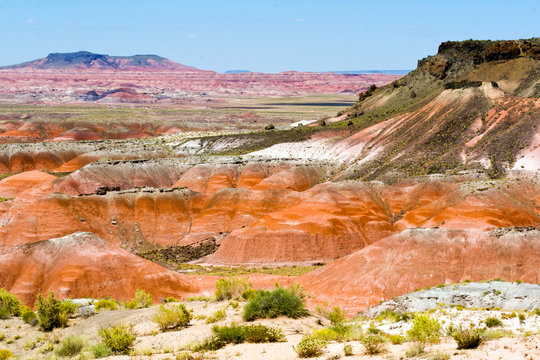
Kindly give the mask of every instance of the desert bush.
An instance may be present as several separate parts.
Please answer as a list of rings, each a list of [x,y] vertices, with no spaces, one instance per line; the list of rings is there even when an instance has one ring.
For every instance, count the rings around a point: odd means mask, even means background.
[[[502,322],[498,318],[492,317],[488,317],[485,321],[486,326],[489,328],[502,326]]]
[[[484,332],[483,336],[485,340],[493,340],[498,339],[504,337],[510,337],[515,336],[513,332],[509,330],[497,329],[488,329]]]
[[[176,298],[172,297],[167,297],[164,301],[165,303],[178,302],[178,300]]]
[[[225,308],[223,308],[218,310],[209,316],[206,320],[206,324],[210,324],[222,320],[226,317],[226,312]]]
[[[353,354],[352,345],[348,344],[345,344],[343,348],[344,355],[347,356],[352,356]]]
[[[112,354],[112,350],[105,344],[103,343],[99,343],[90,347],[89,351],[93,356],[95,358],[100,358],[108,356]]]
[[[378,321],[389,320],[395,322],[403,321],[407,322],[406,321],[410,320],[411,317],[409,313],[399,313],[389,310],[384,310],[374,319]]]
[[[407,333],[411,340],[415,341],[423,347],[424,346],[429,343],[432,344],[440,342],[441,332],[441,324],[437,320],[432,318],[427,315],[415,315],[412,326]]]
[[[322,339],[326,341],[341,341],[343,340],[342,336],[335,331],[331,329],[325,328],[317,330],[313,331],[311,336],[316,337]]]
[[[50,331],[55,328],[66,327],[70,316],[76,311],[77,307],[71,300],[62,301],[55,298],[54,294],[51,291],[46,299],[40,294],[37,295],[36,308],[39,327],[44,331]]]
[[[463,329],[460,327],[453,331],[452,336],[456,342],[459,349],[476,349],[484,340],[483,336],[483,332],[479,329],[469,328],[471,329]]]
[[[361,329],[351,324],[339,323],[340,324],[335,324],[329,327],[329,331],[330,330],[336,333],[338,337],[337,341],[358,341],[364,336]]]
[[[307,358],[314,357],[322,355],[324,349],[327,345],[327,341],[316,337],[311,336],[307,336],[302,339],[294,349],[298,356],[302,358]]]
[[[251,288],[252,284],[245,278],[232,277],[234,278],[222,278],[216,282],[216,287],[215,296],[216,300],[240,299],[245,291]]]
[[[380,334],[373,334],[367,333],[361,340],[362,345],[365,347],[367,353],[371,355],[378,354],[385,351],[387,341],[384,335]]]
[[[101,337],[102,341],[106,346],[110,348],[113,353],[127,354],[132,347],[134,340],[135,342],[136,337],[133,332],[132,327],[124,325],[119,325],[100,329],[98,333]]]
[[[161,305],[156,313],[153,317],[153,321],[157,323],[162,331],[183,327],[188,325],[192,318],[192,314],[187,310],[184,304],[180,304],[174,306],[170,308]]]
[[[238,344],[246,342],[252,343],[275,342],[280,342],[287,341],[281,329],[276,327],[271,327],[263,325],[239,325],[232,323],[227,326],[213,326],[212,331],[213,334],[202,342],[194,346],[193,351],[212,351],[220,349],[229,343]]]
[[[0,360],[5,360],[7,359],[14,358],[13,354],[8,350],[6,349],[0,349]]]
[[[108,310],[116,310],[118,309],[118,305],[114,300],[110,299],[101,299],[94,304],[94,307],[96,311],[99,311],[103,309]]]
[[[151,294],[142,289],[137,289],[135,293],[135,296],[133,300],[136,304],[136,308],[146,308],[152,305],[153,300]]]
[[[424,354],[425,345],[421,343],[417,342],[416,342],[406,349],[405,356],[408,358],[413,357],[417,357],[423,354]]]
[[[0,319],[4,319],[10,316],[17,316],[21,313],[19,311],[20,309],[20,302],[16,296],[10,293],[6,290],[4,288],[0,288]]]
[[[62,340],[55,350],[55,354],[59,356],[66,357],[71,357],[80,353],[85,345],[85,339],[81,336],[68,336]]]
[[[393,344],[395,345],[404,343],[406,340],[407,339],[403,336],[398,334],[389,334],[391,335],[387,335],[388,340]]]
[[[273,290],[258,290],[255,295],[244,307],[243,318],[247,321],[252,321],[259,318],[274,318],[280,316],[286,316],[292,318],[298,318],[307,315],[308,311],[304,307],[303,299],[293,291],[289,289],[277,287]]]
[[[281,329],[276,327],[271,327],[260,324],[256,325],[246,326],[247,330],[246,342],[253,343],[281,342],[287,341]]]
[[[336,324],[344,322],[346,319],[346,315],[344,311],[338,306],[336,306],[328,313],[327,317],[331,322],[332,324]]]
[[[27,311],[23,313],[21,318],[24,322],[33,326],[37,325],[38,323],[38,318],[35,312],[31,311]]]
[[[252,299],[256,293],[258,291],[256,290],[251,288],[246,290],[242,293],[242,297],[243,299],[248,301]]]
[[[245,342],[255,343],[270,342],[278,342],[285,341],[285,338],[281,329],[262,325],[239,325],[232,323],[228,326],[214,326],[212,329],[213,334],[224,343],[233,343],[237,344]]]

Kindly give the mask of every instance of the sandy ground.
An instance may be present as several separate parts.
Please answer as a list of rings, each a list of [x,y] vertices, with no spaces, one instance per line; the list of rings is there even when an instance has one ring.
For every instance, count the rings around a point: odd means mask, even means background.
[[[102,327],[117,323],[133,324],[137,337],[134,348],[136,352],[130,356],[111,356],[106,359],[174,359],[191,345],[210,335],[213,324],[207,324],[203,316],[207,316],[222,308],[226,309],[227,317],[215,324],[224,325],[233,322],[242,323],[241,312],[243,307],[234,308],[227,302],[211,302],[197,301],[185,303],[187,307],[192,310],[195,317],[187,328],[176,331],[161,332],[151,318],[158,307],[134,310],[103,311],[92,317],[71,319],[69,328],[55,330],[49,333],[44,333],[16,318],[0,321],[0,349],[6,348],[13,352],[18,359],[45,359],[54,358],[54,352],[43,350],[69,335],[79,334],[86,338],[89,346],[99,342],[98,330]],[[489,316],[502,319],[503,325],[502,329],[512,331],[515,335],[485,342],[476,350],[458,350],[453,338],[445,337],[439,344],[428,346],[423,358],[436,359],[442,354],[454,359],[500,359],[504,360],[527,359],[540,359],[540,316],[530,313],[523,313],[526,319],[521,322],[517,316],[505,320],[503,315],[512,313],[503,311],[460,310],[447,308],[432,311],[431,316],[436,317],[446,328],[449,324],[467,326],[471,323],[480,324]],[[218,351],[201,354],[202,359],[282,360],[299,358],[293,348],[305,335],[329,325],[329,321],[318,316],[313,315],[299,319],[282,318],[262,320],[254,322],[280,327],[286,336],[287,342],[277,343],[228,345]],[[330,342],[323,355],[315,359],[336,359],[340,357],[350,359],[406,359],[405,353],[412,344],[407,342],[399,345],[387,344],[385,353],[374,356],[367,355],[362,344],[357,341],[351,341],[353,356],[344,357],[343,352],[344,343]],[[371,324],[388,333],[405,335],[412,322],[394,322],[390,320],[377,321],[366,319],[355,320],[365,331]]]

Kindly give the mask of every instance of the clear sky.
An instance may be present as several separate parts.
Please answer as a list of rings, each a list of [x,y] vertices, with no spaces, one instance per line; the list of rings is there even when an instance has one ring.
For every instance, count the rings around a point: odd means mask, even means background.
[[[288,70],[313,71],[381,69],[414,69],[419,58],[436,53],[439,42],[448,40],[529,38],[540,35],[540,0],[424,0],[393,1],[313,0],[250,1],[232,0],[183,0],[0,0],[0,65],[9,65],[43,57],[52,52],[67,52],[83,50],[112,55],[157,54],[186,65],[220,72],[232,69],[272,72]]]

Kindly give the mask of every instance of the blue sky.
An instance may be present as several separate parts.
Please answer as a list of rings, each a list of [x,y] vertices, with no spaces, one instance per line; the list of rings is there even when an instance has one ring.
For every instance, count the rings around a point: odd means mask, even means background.
[[[221,72],[230,69],[246,69],[254,71],[273,72],[288,70],[314,71],[376,69],[414,69],[418,59],[436,52],[439,43],[446,40],[527,38],[540,35],[540,0],[504,1],[499,0],[363,1],[341,0],[224,1],[122,0],[0,0],[0,65],[8,65],[43,57],[52,52],[66,52],[84,50],[113,55],[157,54],[187,65]]]

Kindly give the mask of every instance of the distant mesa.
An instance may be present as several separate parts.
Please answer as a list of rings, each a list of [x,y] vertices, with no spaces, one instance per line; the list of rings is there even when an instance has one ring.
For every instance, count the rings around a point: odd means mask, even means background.
[[[171,71],[194,72],[206,72],[194,67],[186,66],[156,55],[113,56],[102,54],[98,54],[86,51],[79,51],[68,53],[50,53],[47,57],[11,66],[0,67],[0,69],[74,69],[120,70],[141,71]]]
[[[225,74],[236,74],[247,73],[251,73],[251,71],[247,70],[229,70],[225,71]]]

